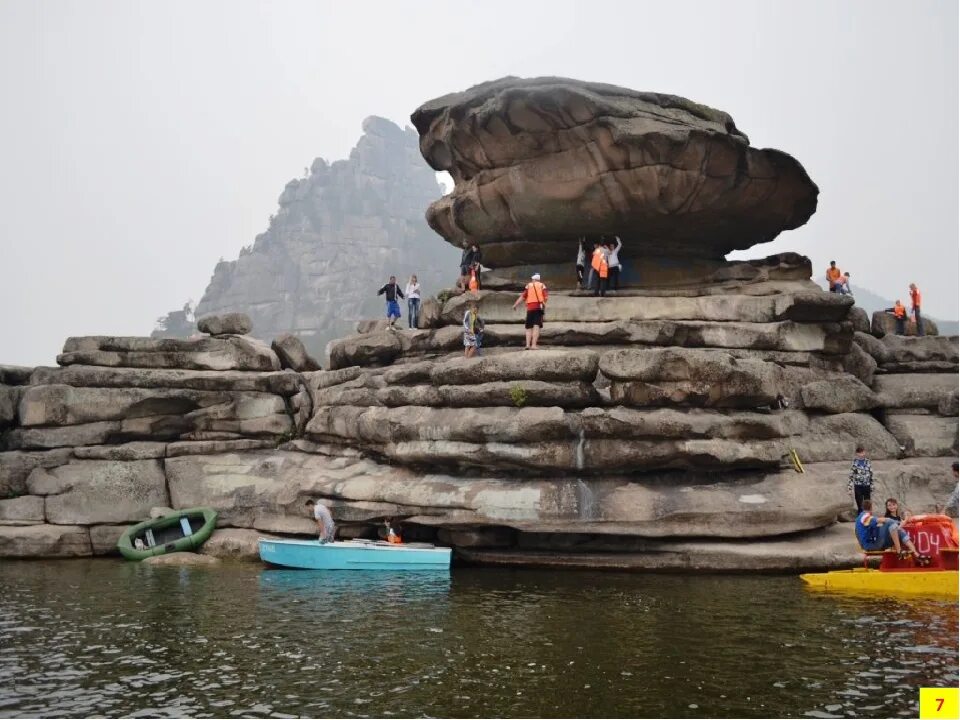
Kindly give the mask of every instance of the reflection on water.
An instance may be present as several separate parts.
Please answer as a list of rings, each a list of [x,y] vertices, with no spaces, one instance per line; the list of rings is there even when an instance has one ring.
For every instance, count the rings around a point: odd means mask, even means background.
[[[917,687],[957,685],[957,606],[943,600],[858,598],[805,592],[796,577],[703,577],[465,569],[452,573],[364,573],[270,570],[254,565],[226,564],[212,568],[166,568],[99,560],[0,563],[0,716],[415,716],[866,717],[917,716]]]

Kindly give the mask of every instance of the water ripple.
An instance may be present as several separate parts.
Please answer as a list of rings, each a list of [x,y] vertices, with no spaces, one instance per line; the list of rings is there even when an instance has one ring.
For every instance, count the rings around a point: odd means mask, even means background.
[[[233,564],[197,569],[157,568],[108,560],[3,563],[0,574],[0,716],[261,717],[335,716],[766,717],[907,717],[917,715],[917,687],[957,684],[957,606],[946,602],[848,598],[806,593],[796,578],[699,577],[467,570],[448,576],[277,571]]]

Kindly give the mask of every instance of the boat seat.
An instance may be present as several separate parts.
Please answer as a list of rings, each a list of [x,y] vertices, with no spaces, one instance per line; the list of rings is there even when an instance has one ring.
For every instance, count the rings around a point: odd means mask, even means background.
[[[190,525],[189,519],[186,517],[180,517],[180,525],[183,532],[184,537],[188,537],[194,533]]]
[[[148,528],[145,533],[145,539],[148,547],[154,547],[156,544],[154,537],[153,530],[150,528]]]

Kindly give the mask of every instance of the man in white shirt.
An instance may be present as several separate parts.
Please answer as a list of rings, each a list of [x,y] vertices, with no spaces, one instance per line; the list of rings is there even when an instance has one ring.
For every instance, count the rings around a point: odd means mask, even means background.
[[[329,509],[324,505],[320,503],[316,503],[310,498],[305,504],[307,508],[312,514],[317,523],[318,528],[319,542],[322,544],[334,541],[336,527]]]

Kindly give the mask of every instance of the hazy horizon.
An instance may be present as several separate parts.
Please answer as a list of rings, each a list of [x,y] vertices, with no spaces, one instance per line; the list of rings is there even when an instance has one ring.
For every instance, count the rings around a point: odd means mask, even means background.
[[[52,364],[67,335],[147,335],[160,315],[201,297],[218,258],[232,259],[264,229],[285,184],[318,157],[344,159],[360,136],[363,117],[377,114],[404,126],[419,103],[501,76],[559,75],[684,96],[729,112],[756,147],[776,147],[798,158],[821,189],[818,210],[806,226],[735,256],[758,257],[789,250],[810,256],[816,279],[832,258],[852,274],[855,284],[888,298],[905,297],[908,282],[920,284],[927,314],[949,320],[958,318],[956,281],[958,261],[957,4],[944,2],[646,3],[593,2],[377,3],[358,6],[329,2],[165,2],[6,0],[0,4],[0,84],[6,112],[0,115],[0,238],[4,271],[0,294],[0,364]]]

